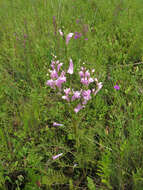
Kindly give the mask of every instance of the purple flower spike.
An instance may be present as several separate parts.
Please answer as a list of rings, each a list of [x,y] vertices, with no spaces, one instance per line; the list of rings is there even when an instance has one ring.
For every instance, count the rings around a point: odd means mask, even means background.
[[[53,126],[63,126],[63,124],[60,124],[56,122],[55,123],[54,121]]]
[[[57,31],[57,29],[56,18],[57,17],[53,16],[53,23],[55,35],[56,35]]]
[[[72,59],[70,59],[70,63],[69,68],[67,72],[67,73],[72,74],[73,74],[73,64]]]
[[[59,154],[54,156],[52,156],[53,161],[54,160],[58,158],[64,154],[62,153]]]
[[[87,41],[89,39],[87,38],[83,39]]]
[[[66,44],[68,44],[70,39],[71,39],[74,34],[73,33],[69,33],[66,38]]]
[[[115,84],[114,89],[119,90],[120,88],[117,84],[116,86]]]

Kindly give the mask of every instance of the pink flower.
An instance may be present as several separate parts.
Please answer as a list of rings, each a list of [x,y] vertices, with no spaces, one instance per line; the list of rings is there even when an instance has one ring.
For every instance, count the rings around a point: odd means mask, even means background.
[[[55,70],[51,71],[51,78],[53,79],[58,78],[58,75],[56,70],[54,69]]]
[[[81,83],[85,85],[88,85],[89,83],[87,77],[85,78],[81,78]]]
[[[68,96],[69,95],[66,95],[62,96],[62,99],[67,100],[69,103],[70,100]]]
[[[78,106],[74,109],[75,113],[77,113],[84,107],[80,104],[78,104]]]
[[[74,34],[73,33],[69,33],[66,38],[66,44],[68,44],[70,39],[71,39]]]
[[[70,101],[69,96],[70,91],[71,93],[71,89],[69,88],[68,88],[64,89],[64,91],[65,95],[61,97],[63,98],[61,99],[67,100],[69,102]]]
[[[55,82],[56,86],[61,89],[62,83],[66,82],[66,77],[62,76],[64,77],[59,77]]]
[[[52,88],[56,87],[55,86],[55,81],[51,79],[47,81],[46,84],[47,85],[51,87]]]
[[[88,70],[85,72],[85,77],[90,77],[90,74]]]
[[[93,79],[98,83],[98,79],[97,78]]]
[[[61,97],[61,98],[71,103],[75,100],[79,98],[78,102],[81,102],[74,108],[74,112],[77,113],[83,108],[84,108],[88,101],[92,98],[91,95],[96,95],[102,87],[102,82],[98,82],[98,79],[96,78],[92,79],[91,74],[85,67],[81,67],[81,69],[79,73],[80,77],[80,80],[82,84],[86,85],[86,87],[85,87],[79,91],[74,91],[73,89],[67,88],[63,89],[62,86],[62,84],[66,82],[66,74],[67,73],[72,74],[73,74],[74,70],[74,67],[72,59],[70,59],[69,63],[69,67],[67,71],[67,72],[63,71],[65,70],[60,71],[61,68],[63,64],[62,62],[61,64],[59,60],[55,61],[52,61],[51,64],[52,70],[49,70],[49,71],[51,78],[51,79],[46,82],[47,85],[56,90],[58,87],[59,93],[58,93]],[[90,90],[91,89],[86,90],[89,84],[95,81],[96,82],[97,88],[96,87]],[[64,125],[55,122],[54,121],[53,126],[62,126]],[[113,87],[117,90],[119,90],[121,88],[117,85],[116,85]],[[91,72],[94,73],[96,69],[92,69]],[[71,32],[69,36],[71,38],[73,34]],[[53,159],[58,157],[58,155],[56,155]]]
[[[55,61],[52,61],[51,64],[52,69],[55,69]]]
[[[82,95],[85,101],[86,100],[87,101],[91,99],[91,95],[89,94],[91,94],[91,90],[84,90],[82,93]]]
[[[68,95],[69,95],[69,94],[71,90],[70,88],[65,88],[67,89],[64,89],[65,94]]]
[[[57,67],[57,68],[58,73],[60,69],[63,64],[64,63],[59,63]]]
[[[94,88],[94,92],[93,90],[94,94],[95,96],[101,89],[103,87],[102,82],[99,82],[99,84],[96,80],[97,84],[97,88],[98,87],[96,91],[95,90]]]
[[[113,87],[117,90],[121,89],[120,88],[118,85],[116,85]]]
[[[56,122],[55,123],[54,121],[53,126],[63,126],[63,124],[60,124]]]
[[[84,72],[82,71],[80,71],[79,74],[81,78],[84,77]]]
[[[57,59],[56,64],[59,64],[59,60],[58,61]]]
[[[52,156],[53,161],[54,160],[58,158],[64,154],[62,153],[59,154],[54,156]]]
[[[63,71],[62,70],[60,77],[64,77],[65,76],[65,72]]]
[[[63,35],[63,33],[61,29],[59,29],[59,32],[62,37]]]
[[[72,74],[73,74],[73,64],[72,59],[70,59],[70,63],[69,68],[67,72],[67,73]]]
[[[88,80],[89,85],[90,83],[94,82],[94,79],[90,77]]]
[[[99,90],[103,87],[102,82],[99,82],[98,84],[98,88]]]
[[[81,79],[81,83],[84,85],[88,86],[90,83],[94,82],[94,79],[90,77],[90,72],[87,70],[86,72],[85,68],[82,67],[80,72],[79,73]]]
[[[81,92],[77,91],[75,91],[73,96],[72,97],[72,101],[76,100],[74,99],[79,99],[81,95]]]

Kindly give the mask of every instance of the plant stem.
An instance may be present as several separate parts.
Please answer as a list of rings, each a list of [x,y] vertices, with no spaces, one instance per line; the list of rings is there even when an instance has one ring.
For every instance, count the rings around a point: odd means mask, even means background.
[[[75,136],[76,146],[77,150],[79,146],[79,140],[78,127],[78,123],[76,118],[73,118],[73,128]]]

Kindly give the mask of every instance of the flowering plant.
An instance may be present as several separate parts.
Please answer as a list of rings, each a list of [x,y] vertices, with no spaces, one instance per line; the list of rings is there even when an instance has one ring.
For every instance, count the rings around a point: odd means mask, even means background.
[[[79,71],[78,75],[80,79],[79,83],[81,84],[80,87],[80,89],[76,90],[73,88],[72,87],[72,81],[70,81],[70,86],[67,87],[66,83],[67,81],[67,79],[72,79],[67,75],[73,75],[74,71],[74,67],[72,59],[70,59],[69,63],[69,67],[67,71],[65,71],[62,69],[63,63],[60,63],[60,61],[55,59],[51,61],[51,69],[49,69],[50,79],[46,81],[47,86],[48,86],[57,91],[58,91],[58,93],[61,97],[61,99],[65,100],[65,102],[69,105],[71,110],[76,114],[82,109],[85,108],[85,107],[89,100],[91,100],[93,96],[94,96],[99,92],[103,85],[102,86],[102,82],[98,82],[98,79],[93,77],[95,71],[93,68],[91,72],[84,67],[81,67],[80,71]],[[75,121],[73,121],[73,123],[76,135],[77,135],[77,125]],[[91,83],[93,83],[95,84],[95,88],[90,89],[89,87]]]

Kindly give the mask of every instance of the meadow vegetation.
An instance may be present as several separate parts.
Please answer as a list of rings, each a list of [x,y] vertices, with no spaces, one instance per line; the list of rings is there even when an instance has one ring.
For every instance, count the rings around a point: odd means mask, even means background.
[[[41,0],[1,0],[0,3],[0,190],[96,190],[143,190],[143,185],[143,84],[143,5],[142,0]],[[81,85],[78,73],[80,72],[81,67],[85,67],[90,71],[94,69],[93,78],[97,78],[103,85],[99,92],[89,100],[85,107],[74,113],[74,105],[69,104],[66,100],[67,97],[62,98],[63,92],[52,88],[47,83],[50,78],[49,70],[55,55],[61,64],[64,70],[67,71],[69,67],[69,63],[72,59],[73,65],[73,73],[67,76],[67,82],[64,84],[66,88],[74,88],[76,90],[81,90]],[[89,83],[89,89],[98,89],[97,84],[96,81]],[[69,33],[74,33],[67,44],[66,38]]]

